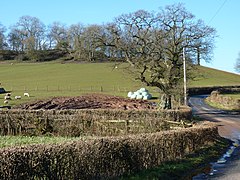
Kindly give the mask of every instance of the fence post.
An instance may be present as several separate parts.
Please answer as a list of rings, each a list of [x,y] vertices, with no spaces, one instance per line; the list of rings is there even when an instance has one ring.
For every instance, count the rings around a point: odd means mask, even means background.
[[[126,132],[128,135],[130,127],[129,126],[129,120],[126,120],[125,122],[126,128]]]

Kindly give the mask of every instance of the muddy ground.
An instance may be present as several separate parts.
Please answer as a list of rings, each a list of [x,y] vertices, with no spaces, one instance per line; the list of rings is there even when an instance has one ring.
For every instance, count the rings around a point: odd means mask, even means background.
[[[50,99],[44,100],[39,100],[34,102],[18,105],[20,106],[14,107],[17,108],[29,110],[45,109],[46,110],[55,109],[59,110],[68,109],[122,109],[126,110],[131,109],[153,109],[155,108],[151,102],[143,100],[133,100],[125,98],[114,96],[99,94],[88,94],[90,95],[86,95],[77,97],[55,97]]]

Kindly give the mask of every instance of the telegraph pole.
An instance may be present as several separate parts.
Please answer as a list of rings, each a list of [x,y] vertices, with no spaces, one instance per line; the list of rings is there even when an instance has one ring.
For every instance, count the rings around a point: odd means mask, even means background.
[[[185,48],[183,48],[183,64],[184,78],[183,77],[184,81],[184,105],[187,106],[187,87],[186,82],[187,84],[186,73],[186,61],[185,52]]]

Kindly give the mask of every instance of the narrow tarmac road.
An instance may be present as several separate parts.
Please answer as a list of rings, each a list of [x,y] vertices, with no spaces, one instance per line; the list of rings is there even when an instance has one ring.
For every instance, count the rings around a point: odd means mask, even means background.
[[[189,105],[193,108],[193,114],[202,118],[205,120],[213,122],[217,124],[218,125],[219,133],[221,136],[232,140],[239,143],[240,137],[240,114],[237,112],[229,112],[212,108],[205,103],[204,100],[207,96],[208,95],[197,95],[199,96],[194,96],[190,97],[189,101]],[[230,180],[239,180],[240,178],[240,147],[237,147],[234,152],[231,158],[226,158],[226,162],[221,164],[217,163],[212,163],[212,171],[208,174],[201,174],[193,178],[194,180],[207,179],[215,179],[219,180],[223,179]]]

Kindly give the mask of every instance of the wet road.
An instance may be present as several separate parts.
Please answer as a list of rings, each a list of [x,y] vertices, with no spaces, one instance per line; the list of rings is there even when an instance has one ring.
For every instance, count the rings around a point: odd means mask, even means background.
[[[240,137],[240,114],[236,112],[229,112],[221,110],[215,109],[205,104],[204,99],[208,96],[204,95],[198,95],[200,96],[196,96],[190,97],[189,101],[189,105],[193,108],[193,114],[200,117],[204,119],[215,123],[218,125],[219,133],[221,136],[230,139],[235,142],[239,143]],[[224,163],[218,163],[216,162],[212,163],[212,167],[211,171],[207,174],[201,174],[193,178],[194,180],[207,179],[214,179],[221,180],[219,179],[234,180],[239,180],[240,178],[240,148],[239,146],[236,148],[234,148],[234,152],[230,158],[226,157],[226,162]]]

